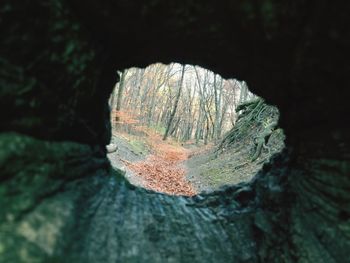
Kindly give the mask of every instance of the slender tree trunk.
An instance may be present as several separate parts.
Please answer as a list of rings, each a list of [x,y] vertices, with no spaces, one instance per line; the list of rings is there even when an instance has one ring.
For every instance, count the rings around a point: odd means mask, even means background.
[[[111,95],[109,102],[110,109],[113,110],[115,105],[115,100],[117,91],[116,93],[116,90],[117,84],[116,84]]]
[[[154,117],[154,114],[156,106],[156,101],[158,97],[158,93],[161,87],[168,81],[170,77],[170,73],[172,68],[172,66],[171,66],[167,68],[167,71],[164,75],[164,68],[162,74],[158,73],[160,75],[160,79],[157,80],[155,91],[153,93],[149,110],[148,114],[148,118],[147,125],[149,127],[153,121]]]
[[[124,70],[121,74],[120,82],[119,83],[117,99],[116,108],[117,113],[116,120],[116,129],[119,126],[118,123],[120,120],[119,112],[120,112],[122,104],[123,92],[124,91],[125,77],[127,73],[127,70]]]
[[[224,101],[224,106],[223,104],[221,115],[219,127],[219,138],[221,137],[221,133],[223,128],[223,123],[224,123],[228,106],[228,101]]]
[[[211,119],[209,104],[210,106],[210,98],[208,98],[207,89],[208,72],[207,70],[204,78],[202,83],[198,72],[195,66],[194,68],[196,74],[197,80],[197,81],[199,88],[200,105],[203,113],[203,117],[202,119],[203,121],[200,138],[204,138],[204,143],[206,144],[208,143],[208,139],[210,132],[210,119],[212,123],[212,117]]]
[[[214,78],[214,93],[215,111],[215,117],[213,131],[213,135],[215,143],[218,141],[219,137],[219,133],[220,117],[221,98],[220,100],[219,96],[221,96],[221,91],[219,95],[218,93],[219,85],[217,80],[217,76],[215,73]]]
[[[172,128],[169,134],[170,136],[174,135],[172,136],[176,137],[179,126],[179,125],[181,118],[178,118]]]
[[[218,87],[219,88],[218,103],[218,110],[219,112],[217,113],[218,117],[217,125],[218,123],[217,132],[217,139],[218,141],[221,137],[222,126],[223,122],[224,110],[222,103],[223,93],[223,78],[222,80],[221,78],[220,83]]]
[[[236,115],[237,101],[237,93],[236,95],[237,87],[237,80],[234,80],[233,85],[233,107],[231,111],[231,122],[233,127],[235,124],[236,117],[235,113]]]
[[[200,143],[199,142],[199,141],[201,134],[201,130],[202,118],[202,114],[201,105],[200,108],[198,110],[198,119],[196,125],[196,129],[195,136],[196,144]]]
[[[135,83],[134,87],[136,88],[136,92],[134,92],[133,100],[132,104],[131,104],[133,108],[133,112],[137,112],[140,108],[141,101],[140,100],[142,85],[145,69],[136,69],[135,76]]]
[[[206,145],[208,144],[208,140],[210,128],[209,118],[207,116],[206,121],[206,131],[204,137],[204,144]]]
[[[168,136],[170,129],[172,123],[177,110],[178,104],[181,94],[183,83],[185,71],[185,65],[183,65],[182,68],[181,77],[179,85],[179,87],[175,103],[171,114],[169,119],[165,133],[163,137],[163,140],[166,140]]]

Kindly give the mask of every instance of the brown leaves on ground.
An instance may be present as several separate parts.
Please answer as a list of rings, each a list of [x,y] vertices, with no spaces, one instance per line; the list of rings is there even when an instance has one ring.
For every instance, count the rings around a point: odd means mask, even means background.
[[[136,176],[140,177],[144,188],[173,195],[193,196],[197,193],[194,188],[185,178],[186,173],[184,167],[181,167],[181,162],[187,159],[189,155],[188,151],[170,138],[166,141],[162,141],[162,136],[146,126],[141,125],[137,119],[132,113],[124,111],[113,111],[111,120],[114,125],[118,116],[119,119],[119,124],[126,125],[131,129],[142,134],[153,153],[146,160],[134,163],[132,163],[122,160],[125,164]],[[118,136],[122,136],[122,132],[118,131]],[[123,135],[125,138],[129,137],[128,133]]]
[[[192,196],[196,194],[194,188],[184,179],[185,175],[184,169],[180,167],[178,162],[170,161],[166,159],[159,156],[152,155],[146,160],[141,162],[130,164],[129,167],[132,171],[142,178],[145,182],[144,187],[148,189],[173,195],[177,195]]]
[[[155,152],[144,161],[128,164],[128,168],[133,171],[136,175],[141,177],[145,183],[144,187],[148,189],[173,195],[177,195],[192,196],[196,194],[196,192],[192,185],[185,179],[185,170],[180,163],[188,158],[188,151],[184,148],[174,143],[172,144],[162,141],[159,135],[154,134],[148,137],[148,143]]]

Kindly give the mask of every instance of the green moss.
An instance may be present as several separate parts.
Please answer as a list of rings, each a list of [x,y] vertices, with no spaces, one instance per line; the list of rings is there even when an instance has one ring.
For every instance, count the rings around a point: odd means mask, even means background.
[[[164,126],[160,125],[151,125],[150,128],[151,128],[157,132],[161,134],[164,134],[166,129],[165,128]]]
[[[146,154],[148,151],[148,149],[144,141],[133,139],[129,141],[130,146],[132,147],[132,151],[133,151],[138,154],[140,153],[142,154]]]

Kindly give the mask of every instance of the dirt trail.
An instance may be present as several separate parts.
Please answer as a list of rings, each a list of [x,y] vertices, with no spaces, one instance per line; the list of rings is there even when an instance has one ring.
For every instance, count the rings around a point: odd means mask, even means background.
[[[182,163],[189,158],[189,150],[186,149],[178,145],[163,141],[160,136],[155,135],[148,137],[148,143],[153,152],[146,160],[127,164],[128,168],[136,174],[134,175],[141,177],[144,183],[143,187],[159,192],[161,192],[173,195],[177,195],[192,196],[196,194],[195,188],[186,180],[185,175],[186,173]]]

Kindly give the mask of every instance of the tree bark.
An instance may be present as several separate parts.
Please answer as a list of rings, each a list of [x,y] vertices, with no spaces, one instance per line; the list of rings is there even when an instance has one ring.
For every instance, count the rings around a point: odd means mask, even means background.
[[[183,83],[185,71],[185,65],[183,65],[182,68],[181,77],[179,85],[179,87],[175,103],[171,114],[169,119],[165,133],[163,137],[163,140],[166,140],[168,136],[173,120],[177,110],[178,104],[181,94]]]
[[[118,90],[117,99],[116,107],[117,115],[115,121],[116,119],[116,129],[119,126],[118,123],[120,120],[119,111],[121,110],[123,94],[125,81],[125,77],[127,73],[127,70],[124,70],[121,74]]]

